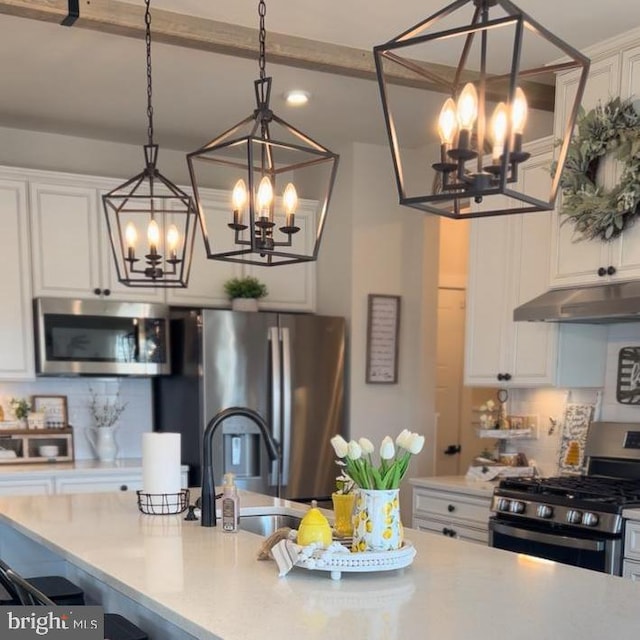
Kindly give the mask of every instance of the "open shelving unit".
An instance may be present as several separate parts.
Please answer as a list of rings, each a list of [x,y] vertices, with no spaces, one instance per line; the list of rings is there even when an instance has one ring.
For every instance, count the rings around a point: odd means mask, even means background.
[[[73,430],[70,426],[65,428],[49,429],[0,429],[0,450],[7,450],[15,452],[15,456],[7,457],[0,456],[0,464],[12,464],[54,462],[62,462],[73,461],[74,457],[73,436]],[[59,454],[54,457],[44,457],[39,454],[39,446],[54,445],[59,448]]]

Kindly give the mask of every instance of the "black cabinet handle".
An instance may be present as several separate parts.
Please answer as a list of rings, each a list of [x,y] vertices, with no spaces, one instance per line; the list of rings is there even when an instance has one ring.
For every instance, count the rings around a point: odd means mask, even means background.
[[[120,491],[128,491],[128,486],[125,484],[124,484],[120,486]]]
[[[95,288],[93,291],[95,295],[100,295],[101,293],[101,289],[99,288]]]
[[[449,537],[456,537],[457,533],[456,531],[447,527],[442,528],[442,534]]]
[[[511,374],[507,373],[503,375],[503,379],[506,381],[512,380],[510,379],[512,378]]]
[[[498,374],[497,375],[497,379],[500,381],[507,381],[511,380],[512,377],[511,374],[507,373],[504,374],[500,373]]]
[[[610,275],[610,276],[615,274],[616,273],[616,269],[614,266],[610,265],[607,269],[607,274]]]
[[[442,452],[446,455],[453,455],[457,454],[461,452],[461,445],[452,445],[454,444],[446,446],[448,447]]]
[[[504,377],[502,373],[499,373],[498,375],[497,373],[497,377],[498,381],[502,381],[504,378]]]
[[[105,289],[104,288],[103,293],[105,296],[109,296],[111,293],[110,289]]]
[[[456,508],[455,505],[451,504],[450,503],[447,507],[447,511],[451,513],[452,512],[454,512]]]
[[[600,267],[597,271],[598,276],[603,277],[606,275],[607,275],[607,271],[604,267]]]

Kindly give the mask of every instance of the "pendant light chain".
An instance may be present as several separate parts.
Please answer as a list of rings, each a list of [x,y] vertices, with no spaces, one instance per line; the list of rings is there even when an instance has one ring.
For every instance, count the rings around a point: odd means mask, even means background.
[[[148,144],[153,146],[153,135],[154,131],[153,126],[152,86],[151,46],[151,29],[150,0],[145,0],[145,20],[146,30],[145,34],[146,48],[147,82],[147,107],[148,129]]]
[[[264,80],[266,73],[266,55],[265,51],[266,37],[265,21],[266,9],[266,5],[264,0],[260,0],[258,6],[258,12],[260,17],[259,24],[259,58],[260,80]]]

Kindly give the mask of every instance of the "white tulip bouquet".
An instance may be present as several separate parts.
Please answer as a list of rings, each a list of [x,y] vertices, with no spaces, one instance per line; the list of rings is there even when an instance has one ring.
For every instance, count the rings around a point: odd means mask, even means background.
[[[360,489],[380,489],[385,490],[398,488],[407,471],[411,456],[419,453],[424,445],[425,437],[405,429],[397,437],[395,441],[388,435],[384,438],[379,449],[380,464],[375,464],[373,458],[375,448],[372,442],[366,438],[361,438],[357,441],[353,440],[348,442],[340,435],[332,437],[331,443],[339,460],[338,464],[344,467],[347,474]]]

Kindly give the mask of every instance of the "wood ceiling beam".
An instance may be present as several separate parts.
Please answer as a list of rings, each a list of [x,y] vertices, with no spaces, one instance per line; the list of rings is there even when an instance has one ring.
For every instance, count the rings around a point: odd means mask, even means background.
[[[152,35],[155,42],[239,57],[258,59],[258,29],[245,27],[159,9],[153,9]],[[372,51],[312,40],[268,31],[266,49],[268,62],[306,69],[371,80],[376,79],[375,66]],[[79,0],[79,17],[70,28],[81,28],[130,37],[144,38],[144,7],[117,0]],[[68,16],[68,0],[0,0],[0,13],[25,18],[60,24]],[[530,107],[550,111],[554,109],[554,86],[527,81],[525,88]],[[426,80],[418,80],[413,72],[396,65],[386,76],[392,84],[428,89],[434,87]],[[452,76],[456,69],[442,65],[423,64],[429,72],[440,77]]]

